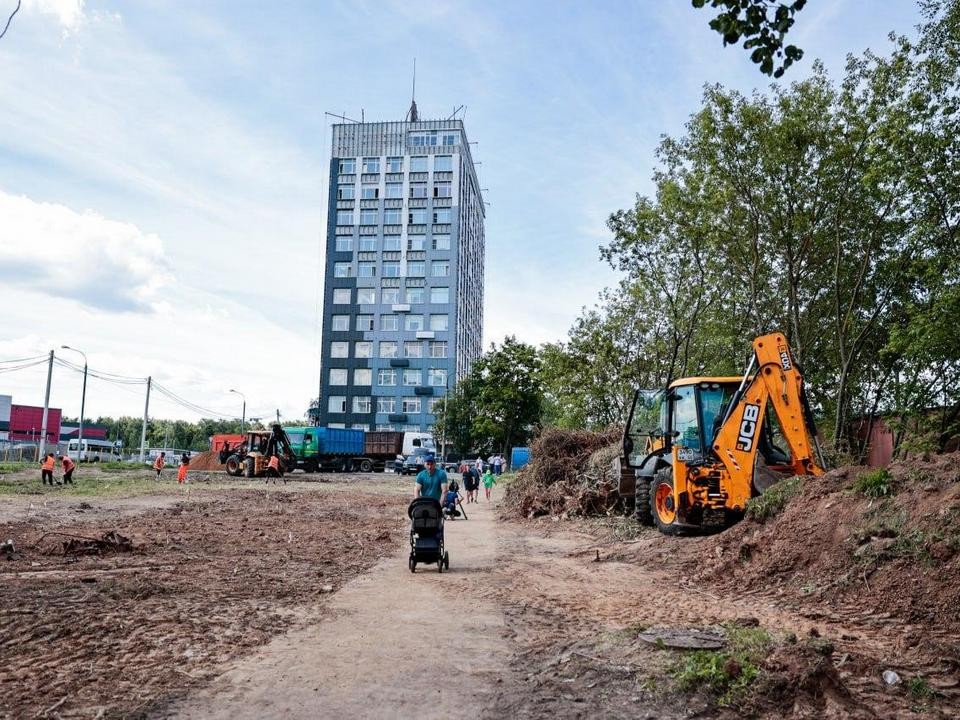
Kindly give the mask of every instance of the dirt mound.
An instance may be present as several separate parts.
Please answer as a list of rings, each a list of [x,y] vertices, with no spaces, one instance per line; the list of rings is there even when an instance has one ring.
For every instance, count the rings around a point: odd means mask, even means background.
[[[540,433],[531,445],[531,462],[519,471],[516,479],[508,486],[503,505],[505,517],[534,517],[544,515],[573,515],[604,514],[614,509],[620,500],[617,490],[617,476],[611,472],[611,462],[620,454],[618,446],[622,431],[615,426],[601,432],[547,428]]]
[[[226,466],[220,463],[217,451],[209,450],[194,456],[190,459],[189,471],[224,471]]]

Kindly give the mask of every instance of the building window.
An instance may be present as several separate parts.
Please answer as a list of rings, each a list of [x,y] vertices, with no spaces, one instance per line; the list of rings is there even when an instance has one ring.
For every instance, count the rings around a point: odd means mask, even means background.
[[[407,248],[409,250],[419,251],[424,250],[425,236],[421,235],[408,235]]]
[[[359,414],[371,412],[371,398],[367,396],[365,397],[354,397],[352,406],[353,412]]]
[[[404,356],[407,358],[422,358],[422,343],[419,341],[406,341],[404,344]]]
[[[429,329],[433,331],[444,331],[448,330],[448,323],[449,319],[448,315],[442,314],[431,314],[429,321]]]
[[[376,263],[372,262],[360,262],[358,265],[358,277],[376,277]]]
[[[436,397],[429,400],[428,405],[428,413],[435,415],[437,414],[438,405],[445,399],[442,397]]]
[[[330,358],[347,358],[349,345],[347,342],[335,341],[330,344]]]
[[[422,371],[418,369],[405,369],[403,372],[403,386],[419,386],[422,382]]]
[[[432,238],[432,249],[437,250],[451,250],[450,235],[434,235]]]
[[[375,304],[376,300],[376,290],[372,288],[358,288],[357,293],[357,303],[361,305],[370,304]]]
[[[384,210],[384,225],[399,225],[402,221],[402,211],[398,208],[390,208]]]
[[[381,315],[381,330],[386,331],[392,331],[399,330],[399,316],[395,315]]]
[[[377,413],[394,413],[396,405],[395,398],[389,397],[377,397]],[[392,426],[378,426],[378,430],[387,429],[392,429]]]
[[[445,146],[455,146],[459,144],[459,134],[455,133],[448,133],[443,135],[442,140],[442,144]]]
[[[337,196],[338,200],[347,200],[355,198],[355,186],[352,184],[348,184],[344,185],[338,185]]]
[[[385,188],[385,197],[388,199],[397,199],[402,198],[402,183],[386,183]]]
[[[397,358],[398,343],[395,341],[379,341],[379,358]]]
[[[408,224],[425,224],[427,221],[427,210],[424,208],[414,208],[409,211],[408,216]],[[352,212],[351,215],[351,223],[347,223],[352,225]]]
[[[433,211],[433,222],[436,224],[448,224],[451,222],[452,212],[450,208],[440,208]]]
[[[424,288],[406,288],[406,300],[407,304],[422,304],[424,301]]]
[[[448,155],[438,155],[434,157],[434,171],[452,171],[453,167],[452,156]]]
[[[365,235],[360,237],[358,243],[358,251],[375,251],[377,248],[376,243],[377,237]]]
[[[333,304],[350,304],[351,300],[351,290],[347,288],[338,288],[333,290]]]
[[[428,196],[426,183],[410,183],[410,198],[421,199],[429,197]]]
[[[452,186],[451,182],[444,181],[435,183],[433,195],[436,198],[450,198],[452,195]]]
[[[434,277],[445,277],[449,275],[449,261],[434,261],[431,266],[431,275]]]
[[[447,341],[430,341],[429,346],[430,358],[447,358]]]
[[[361,187],[361,199],[367,200],[372,199],[379,199],[379,186],[372,184],[363,184]]]
[[[331,328],[335,331],[345,331],[349,330],[350,315],[333,315],[331,319]]]
[[[410,158],[410,172],[427,172],[428,169],[427,164],[427,156],[414,156]]]
[[[342,413],[346,412],[346,396],[330,396],[328,399],[328,413]]]
[[[436,387],[445,387],[447,382],[447,370],[442,368],[430,368],[428,371],[428,385]]]
[[[444,304],[449,303],[449,287],[436,287],[430,289],[430,302],[434,304]]]
[[[366,432],[370,430],[370,423],[354,423],[350,428],[357,430],[362,430]]]
[[[399,288],[385,288],[381,290],[381,302],[386,305],[399,304]]]
[[[425,263],[421,261],[407,262],[407,277],[425,277]]]
[[[421,412],[421,402],[419,397],[404,397],[402,400],[402,412],[406,414],[417,414]]]
[[[336,215],[336,219],[337,225],[342,226],[346,226],[353,225],[353,212],[350,210],[339,210]]]
[[[396,386],[396,371],[392,368],[378,369],[378,385],[383,386]]]
[[[329,384],[333,386],[343,386],[347,384],[347,369],[333,368],[329,370]]]
[[[348,236],[337,236],[335,243],[335,249],[339,252],[347,252],[352,251],[353,242],[353,238]]]
[[[400,277],[400,262],[384,262],[382,266],[383,277]]]
[[[378,211],[374,209],[365,209],[360,211],[360,225],[376,225],[378,221]]]
[[[352,158],[339,159],[339,166],[338,170],[340,174],[354,174],[356,170],[356,161]]]
[[[363,159],[363,173],[379,173],[380,165],[380,159],[377,157],[367,157]]]
[[[387,172],[392,173],[398,173],[403,172],[403,157],[388,157],[386,162],[386,166]]]
[[[370,386],[372,383],[372,370],[368,368],[359,368],[354,370],[354,380],[353,384],[356,386]]]
[[[373,344],[372,341],[359,341],[355,343],[354,356],[356,358],[370,358],[372,355],[372,348]]]
[[[423,323],[424,319],[422,315],[407,315],[405,319],[405,330],[410,331],[418,331],[423,330]]]
[[[334,276],[339,278],[352,277],[352,262],[338,262],[334,264]]]
[[[356,315],[356,330],[361,331],[370,331],[374,329],[374,316],[368,314]]]
[[[400,236],[384,236],[383,241],[383,247],[384,251],[399,251],[401,248],[401,240]]]

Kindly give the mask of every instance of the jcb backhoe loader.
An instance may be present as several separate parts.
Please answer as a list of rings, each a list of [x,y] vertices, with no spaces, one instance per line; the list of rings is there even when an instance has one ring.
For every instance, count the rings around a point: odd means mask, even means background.
[[[221,451],[221,462],[225,463],[227,474],[235,476],[244,476],[248,478],[261,477],[267,474],[271,455],[277,455],[279,462],[278,473],[282,476],[285,472],[289,472],[296,467],[296,457],[288,437],[279,424],[273,424],[270,430],[248,430],[245,439],[238,447]]]
[[[784,476],[822,474],[824,465],[817,441],[813,418],[803,390],[803,382],[783,334],[773,333],[753,340],[754,355],[743,377],[693,377],[672,381],[666,391],[637,391],[624,434],[621,464],[621,495],[635,494],[637,519],[646,524],[654,524],[665,534],[686,534],[721,529],[742,517],[747,501]]]

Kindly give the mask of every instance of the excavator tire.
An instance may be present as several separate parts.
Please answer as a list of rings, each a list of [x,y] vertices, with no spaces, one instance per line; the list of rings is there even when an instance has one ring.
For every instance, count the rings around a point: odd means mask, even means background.
[[[655,474],[649,491],[650,503],[649,503],[654,523],[660,532],[667,535],[679,535],[684,534],[684,528],[679,525],[679,518],[673,503],[673,491],[674,485],[672,468],[663,468]]]
[[[234,454],[226,458],[225,468],[228,475],[238,477],[242,474],[240,457]]]
[[[255,460],[252,456],[245,459],[244,466],[244,471],[245,477],[250,478],[254,478],[255,464]]]
[[[636,482],[635,509],[634,517],[641,525],[648,526],[654,526],[654,520],[650,493],[651,481],[650,477],[637,477]]]

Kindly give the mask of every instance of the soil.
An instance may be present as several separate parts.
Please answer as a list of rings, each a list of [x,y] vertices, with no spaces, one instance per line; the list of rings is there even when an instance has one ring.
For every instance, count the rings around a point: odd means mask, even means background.
[[[219,461],[219,451],[208,450],[197,454],[190,458],[189,472],[206,471],[222,471],[226,466]]]
[[[711,537],[670,538],[632,526],[630,539],[620,539],[629,521],[546,518],[521,521],[499,520],[496,502],[465,505],[469,518],[447,523],[450,573],[430,568],[407,569],[406,506],[412,481],[386,474],[333,476],[332,482],[261,486],[239,482],[152,496],[134,508],[129,500],[88,500],[93,508],[77,513],[78,500],[60,498],[41,514],[24,515],[28,498],[15,498],[21,512],[0,512],[0,538],[15,538],[19,555],[0,563],[0,717],[216,717],[675,718],[939,718],[956,717],[960,699],[958,679],[958,575],[960,458],[893,466],[890,495],[871,499],[851,488],[861,469],[845,469],[806,483],[784,512],[763,524],[747,521]],[[640,641],[637,635],[652,628],[730,628],[737,625],[765,630],[775,642],[748,694],[726,707],[705,687],[681,690],[669,671],[685,653]],[[65,556],[62,533],[98,539],[111,529],[132,540],[134,551]],[[883,671],[896,671],[900,681],[888,686]]]

